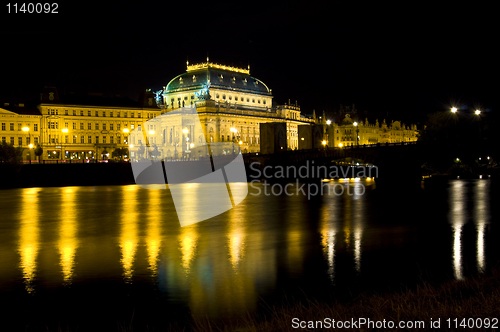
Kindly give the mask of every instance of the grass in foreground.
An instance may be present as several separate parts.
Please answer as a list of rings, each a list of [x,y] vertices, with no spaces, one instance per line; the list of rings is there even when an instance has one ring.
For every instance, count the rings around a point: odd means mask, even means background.
[[[446,319],[481,318],[500,318],[500,268],[489,273],[461,281],[452,281],[438,287],[432,286],[426,283],[413,290],[409,290],[401,293],[383,294],[363,294],[357,297],[347,304],[333,303],[320,303],[313,301],[294,305],[269,308],[267,318],[249,315],[236,318],[232,321],[215,325],[206,319],[195,320],[192,327],[184,331],[260,331],[281,331],[302,330],[292,328],[292,318],[298,318],[304,321],[321,321],[325,318],[347,321],[356,320],[361,317],[375,321],[392,320],[397,325],[399,321],[425,321],[425,328],[419,330],[431,330],[429,322],[441,318],[441,329],[447,330]],[[333,330],[335,329],[303,329],[311,331]],[[366,324],[363,329],[351,329],[352,330],[369,330]],[[418,330],[413,328],[406,330],[413,331]],[[406,329],[398,328],[399,332]],[[340,329],[345,332],[349,329]]]
[[[500,318],[500,268],[496,268],[490,272],[476,277],[460,281],[451,281],[439,286],[433,286],[427,283],[419,286],[415,289],[397,293],[379,294],[373,294],[365,293],[358,296],[348,303],[323,303],[312,301],[281,306],[267,307],[263,315],[250,314],[233,317],[229,320],[215,322],[207,318],[193,318],[192,322],[185,326],[178,322],[173,324],[166,331],[187,331],[204,332],[227,331],[247,332],[274,331],[331,331],[335,330],[350,331],[364,331],[373,330],[366,325],[362,328],[352,329],[341,329],[313,328],[307,329],[293,328],[292,319],[297,318],[303,321],[322,321],[326,318],[345,321],[356,320],[360,317],[374,321],[394,321],[397,327],[398,321],[425,321],[424,329],[410,328],[406,329],[398,328],[398,331],[437,330],[430,327],[430,321],[441,318],[441,330],[457,330],[457,328],[448,329],[445,320],[449,318],[461,320],[465,318]],[[120,332],[165,331],[159,328],[134,326],[132,322],[117,325],[116,331]],[[465,330],[489,330],[484,328],[480,329],[468,328]],[[378,330],[388,331],[392,329],[387,328]],[[67,331],[59,328],[58,332]]]

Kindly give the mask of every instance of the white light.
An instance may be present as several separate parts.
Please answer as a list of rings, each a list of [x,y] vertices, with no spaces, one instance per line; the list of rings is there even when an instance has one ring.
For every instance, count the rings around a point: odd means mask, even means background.
[[[481,111],[480,110],[476,110],[475,113],[476,115],[480,115]]]
[[[456,113],[458,109],[456,107],[452,107],[451,110],[452,113]]]
[[[356,122],[354,122],[353,125],[356,126],[359,124]]]
[[[332,124],[331,123],[331,120],[327,120],[326,123],[328,125]]]

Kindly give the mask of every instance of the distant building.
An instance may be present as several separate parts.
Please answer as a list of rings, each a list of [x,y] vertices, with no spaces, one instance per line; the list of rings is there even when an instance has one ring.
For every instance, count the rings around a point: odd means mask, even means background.
[[[41,94],[41,103],[35,107],[26,107],[22,104],[13,105],[3,104],[4,108],[0,110],[0,137],[2,141],[28,149],[30,142],[35,146],[39,144],[43,149],[42,159],[67,160],[107,159],[114,149],[128,146],[127,138],[129,132],[149,119],[159,115],[160,111],[154,100],[154,94],[148,91],[142,94],[138,102],[116,96],[108,97],[101,94],[89,94],[85,96],[79,96],[70,94],[60,97],[55,87],[45,87]]]
[[[418,138],[418,133],[417,126],[413,124],[408,126],[402,124],[398,121],[393,121],[388,126],[385,121],[380,125],[377,119],[375,123],[369,123],[368,118],[363,121],[355,121],[347,113],[344,119],[339,123],[333,123],[327,124],[325,120],[320,121],[324,127],[324,137],[329,147],[342,147],[358,145],[367,145],[381,143],[415,142]]]

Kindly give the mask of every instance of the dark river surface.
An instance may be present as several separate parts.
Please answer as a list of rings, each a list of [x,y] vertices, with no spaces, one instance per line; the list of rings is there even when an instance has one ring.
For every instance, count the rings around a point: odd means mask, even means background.
[[[161,328],[173,322],[188,323],[190,315],[218,319],[261,310],[267,306],[303,299],[346,299],[362,291],[398,291],[425,281],[438,284],[449,280],[466,278],[500,263],[499,184],[489,179],[475,180],[454,180],[438,183],[422,182],[422,188],[408,189],[404,180],[395,180],[385,189],[376,188],[373,181],[332,181],[324,185],[345,189],[343,194],[329,192],[309,198],[289,188],[293,195],[267,196],[262,185],[253,184],[246,199],[234,208],[213,218],[190,226],[180,227],[169,190],[150,190],[132,186],[68,187],[0,190],[0,293],[2,326],[14,326],[7,330],[46,331],[46,327],[72,331],[101,330],[114,331],[120,323]],[[189,187],[183,197],[189,197]]]

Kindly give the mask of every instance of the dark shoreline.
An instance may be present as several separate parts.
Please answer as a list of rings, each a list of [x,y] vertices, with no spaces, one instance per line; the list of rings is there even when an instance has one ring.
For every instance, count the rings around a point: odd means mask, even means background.
[[[136,184],[130,163],[124,162],[109,162],[111,163],[75,164],[0,164],[0,189],[39,187],[88,186],[115,185],[131,185]],[[377,185],[382,185],[395,177],[405,177],[418,187],[421,180],[433,183],[455,179],[493,179],[500,176],[500,172],[496,169],[479,169],[479,172],[465,172],[457,168],[446,174],[420,175],[415,172],[405,174],[404,169],[394,168],[387,170],[388,175],[381,172],[382,177],[376,177]],[[252,168],[246,163],[247,179],[248,183],[254,180],[265,181],[269,183],[285,183],[298,181],[303,182],[320,182],[321,178],[302,179],[292,178],[258,179],[252,172]]]

